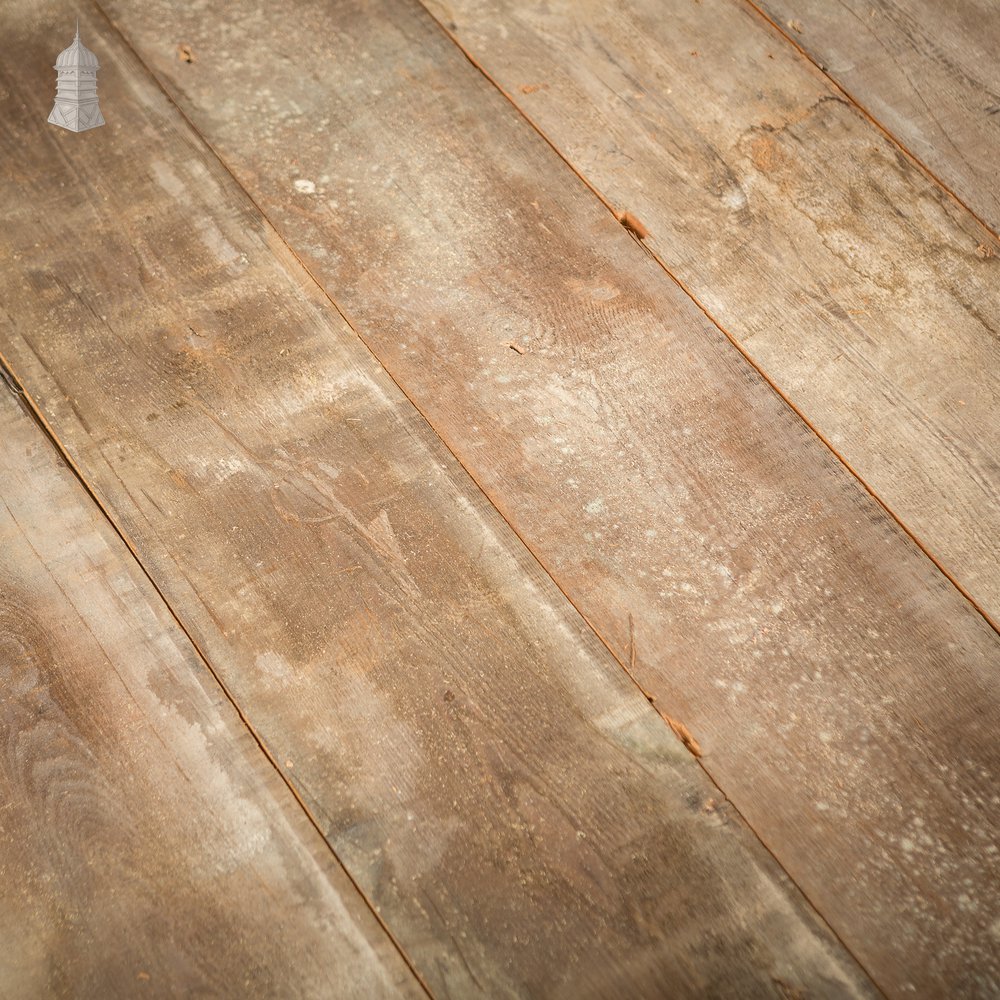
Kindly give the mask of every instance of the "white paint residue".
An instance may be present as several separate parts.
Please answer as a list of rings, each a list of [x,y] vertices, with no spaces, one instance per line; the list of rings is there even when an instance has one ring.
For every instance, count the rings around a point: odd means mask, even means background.
[[[723,203],[729,208],[737,211],[744,208],[748,203],[746,195],[742,189],[738,187],[733,187],[726,191],[722,198]]]
[[[257,668],[270,679],[283,685],[289,682],[294,676],[292,669],[283,656],[272,651],[268,651],[257,655],[255,662]]]
[[[241,457],[234,455],[230,455],[222,458],[215,462],[212,470],[216,477],[216,482],[223,482],[237,474],[247,471],[247,464]]]
[[[154,161],[151,165],[151,170],[156,181],[167,193],[176,198],[182,196],[185,191],[184,185],[173,171],[170,166],[160,161]]]
[[[315,193],[316,189],[315,183],[307,179],[302,178],[294,180],[294,187],[299,193],[311,194]]]
[[[217,227],[213,225],[200,225],[199,227],[203,241],[208,249],[215,254],[220,263],[228,266],[241,259],[246,263],[246,257],[238,252],[225,238]]]

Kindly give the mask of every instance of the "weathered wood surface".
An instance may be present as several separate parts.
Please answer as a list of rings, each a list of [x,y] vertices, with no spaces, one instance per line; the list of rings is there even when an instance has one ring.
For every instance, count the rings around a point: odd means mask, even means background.
[[[632,211],[651,232],[646,243],[994,622],[1000,623],[1000,578],[996,552],[1000,529],[1000,244],[841,97],[824,77],[742,0],[709,0],[670,4],[668,17],[660,0],[610,4],[595,0],[558,0],[543,6],[511,0],[440,0],[432,9],[512,99],[616,209]]]
[[[21,188],[0,192],[0,249],[16,266],[0,270],[1,342],[13,368],[345,863],[437,996],[781,996],[784,988],[825,995],[869,995],[869,983],[624,673],[530,557],[478,490],[105,22],[86,18],[84,39],[99,54],[105,129],[79,136],[45,125],[47,47],[66,8],[52,6],[33,24],[24,0],[3,39],[4,122],[0,152]]]
[[[240,997],[254,995],[309,997],[424,996],[414,976],[256,743],[129,552],[29,415],[0,382],[0,870],[0,997]]]
[[[985,991],[998,977],[997,953],[983,928],[999,902],[995,858],[997,748],[993,727],[998,699],[996,636],[737,353],[417,8],[399,3],[249,3],[236,20],[161,0],[112,4],[113,16],[456,453],[665,714],[684,723],[705,752],[702,762],[883,986],[893,994]],[[173,51],[179,41],[192,46],[198,60],[181,64]],[[946,210],[929,191],[921,205],[930,217]],[[957,331],[955,350],[980,351]]]
[[[995,0],[962,0],[953,4],[934,0],[796,0],[754,0],[765,13],[910,152],[925,164],[997,233],[1000,228],[1000,10]]]

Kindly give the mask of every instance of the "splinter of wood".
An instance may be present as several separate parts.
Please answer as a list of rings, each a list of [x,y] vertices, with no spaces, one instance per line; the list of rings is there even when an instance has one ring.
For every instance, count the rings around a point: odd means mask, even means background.
[[[644,240],[651,234],[643,223],[632,213],[627,211],[622,211],[624,212],[616,213],[616,217],[620,224],[640,240]]]

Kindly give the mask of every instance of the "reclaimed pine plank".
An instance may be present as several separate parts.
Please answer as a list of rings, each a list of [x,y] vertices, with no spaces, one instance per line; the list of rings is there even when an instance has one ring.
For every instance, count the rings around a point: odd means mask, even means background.
[[[996,552],[1000,529],[1000,294],[1000,244],[835,91],[831,84],[742,0],[706,0],[673,5],[667,17],[659,0],[609,4],[594,0],[560,0],[542,7],[517,0],[444,0],[433,9],[460,42],[613,207],[632,212],[650,232],[646,244],[989,617],[1000,624],[1000,574]]]
[[[123,30],[484,489],[665,714],[685,725],[704,751],[703,764],[884,988],[893,994],[989,991],[1000,975],[996,952],[982,928],[1000,898],[995,865],[997,749],[991,726],[998,702],[998,637],[548,149],[414,5],[298,2],[293,11],[251,2],[232,20],[155,0],[108,5]],[[191,43],[198,61],[177,62],[172,47]]]
[[[100,87],[107,128],[77,136],[44,124],[50,41],[67,8],[49,3],[38,18],[26,0],[15,8],[0,64],[6,99],[0,152],[22,186],[0,193],[0,251],[17,265],[0,270],[0,345],[41,411],[396,939],[436,996],[781,996],[784,989],[848,997],[872,995],[871,985],[578,615],[574,612],[233,181],[104,21],[88,18],[82,28],[103,65]]]
[[[3,998],[177,996],[244,997],[248,993],[297,997],[424,997],[413,975],[258,746],[123,543],[28,414],[0,382],[0,942],[0,994]]]
[[[834,4],[816,0],[754,0],[767,15],[909,151],[925,164],[997,233],[1000,229],[1000,21],[1000,10],[994,0],[963,0],[959,3],[941,3],[930,0],[841,0]]]

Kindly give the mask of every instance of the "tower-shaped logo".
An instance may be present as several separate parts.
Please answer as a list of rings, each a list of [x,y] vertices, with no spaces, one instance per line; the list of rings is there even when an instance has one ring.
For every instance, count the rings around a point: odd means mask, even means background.
[[[48,122],[75,132],[79,132],[105,124],[98,102],[96,77],[99,64],[96,56],[81,43],[78,21],[76,35],[72,44],[58,55],[55,67],[57,74],[57,95]]]

